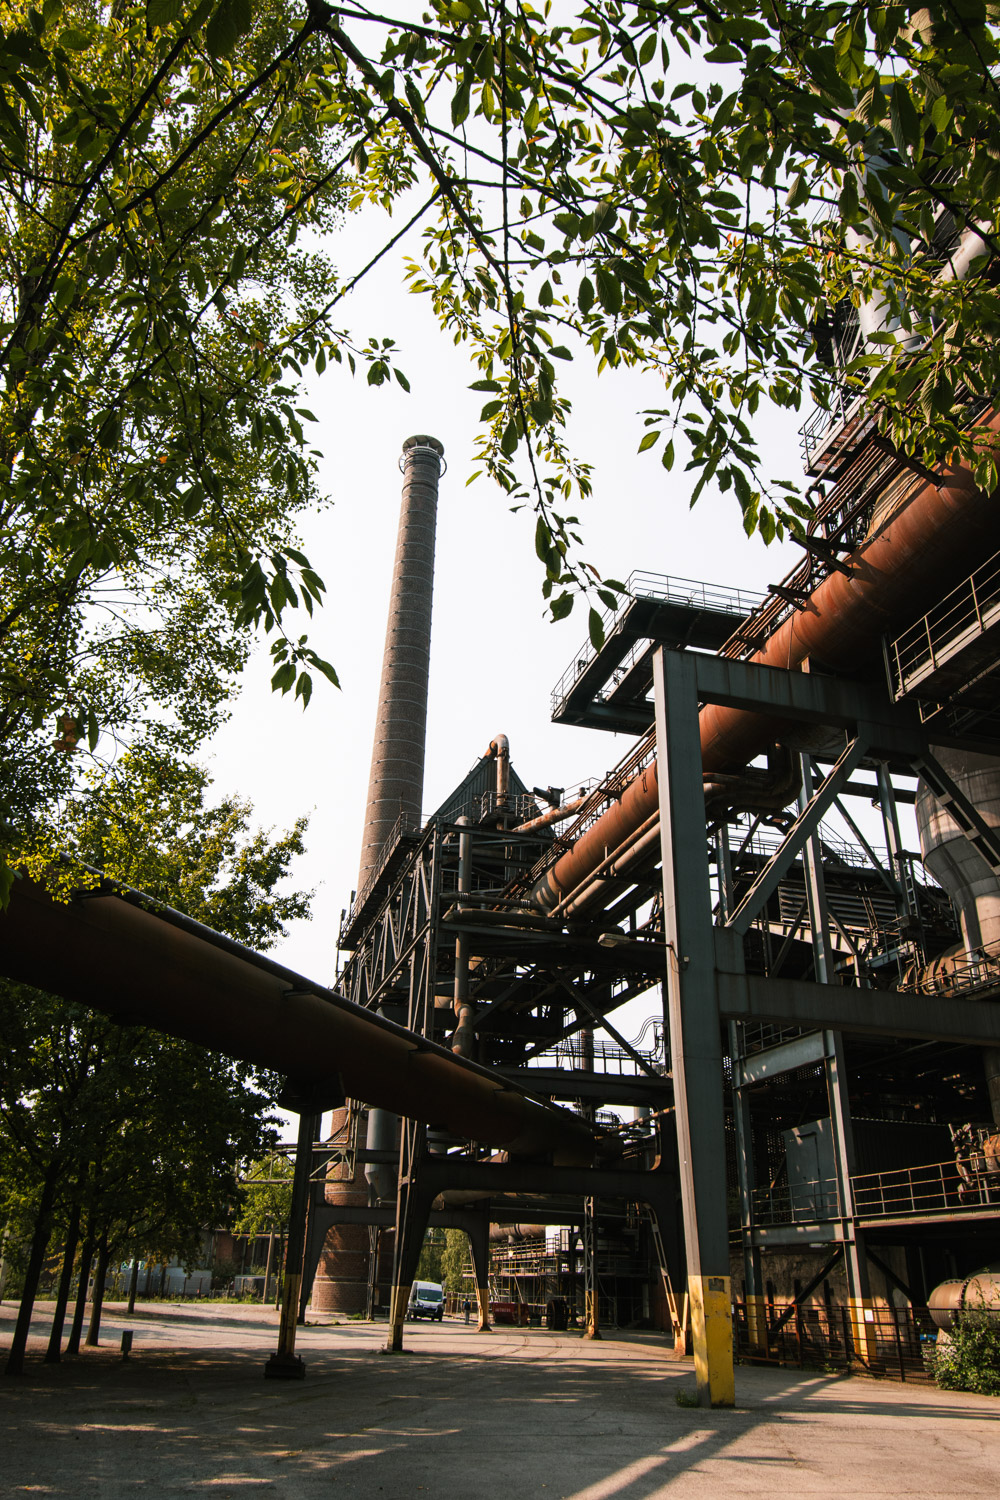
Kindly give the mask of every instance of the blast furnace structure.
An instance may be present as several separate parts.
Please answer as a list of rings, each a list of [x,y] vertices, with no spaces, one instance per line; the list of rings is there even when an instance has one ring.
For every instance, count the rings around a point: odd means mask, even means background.
[[[482,1326],[490,1313],[485,1226],[499,1223],[527,1275],[539,1224],[563,1230],[536,1251],[549,1259],[544,1296],[581,1304],[589,1333],[606,1317],[660,1319],[681,1341],[690,1322],[702,1401],[732,1401],[734,1333],[745,1354],[769,1359],[796,1343],[888,1371],[920,1352],[921,1310],[938,1280],[970,1275],[1000,1253],[1000,552],[992,556],[1000,505],[961,464],[934,473],[887,442],[848,394],[806,426],[803,451],[817,501],[798,566],[764,595],[636,573],[599,649],[585,645],[552,695],[555,720],[637,735],[631,753],[595,787],[528,789],[516,779],[502,735],[432,817],[399,821],[343,922],[341,987],[350,999],[495,1070],[521,1092],[570,1103],[596,1133],[592,1161],[500,1154],[437,1127],[403,1123],[396,1171],[370,1178],[369,1206],[354,1217],[396,1232],[390,1344],[400,1346],[408,1288],[428,1223],[476,1223],[473,1247]],[[648,991],[656,1008],[644,1040],[629,1040],[614,1023],[617,1008]],[[959,420],[996,432],[1000,419],[991,403],[964,396]],[[839,329],[826,353],[835,364],[865,327]],[[909,847],[899,809],[916,806],[920,848]],[[386,1131],[356,1158],[387,1166]],[[956,237],[952,257],[968,266],[964,237]]]

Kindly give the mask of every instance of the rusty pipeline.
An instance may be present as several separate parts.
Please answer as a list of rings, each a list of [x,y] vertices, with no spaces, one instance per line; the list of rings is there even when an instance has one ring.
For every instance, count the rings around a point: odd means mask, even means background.
[[[168,908],[147,909],[154,902],[106,882],[70,901],[56,901],[40,886],[24,878],[15,880],[8,910],[0,918],[0,973],[101,1011],[122,1023],[146,1025],[261,1067],[285,1073],[296,1088],[342,1093],[457,1135],[501,1147],[511,1156],[548,1158],[559,1164],[587,1165],[594,1159],[595,1133],[581,1118],[522,1091],[501,1076],[370,1011]]]
[[[981,559],[985,537],[996,524],[998,491],[988,495],[976,488],[970,468],[948,464],[933,480],[914,473],[914,490],[865,541],[843,560],[845,571],[832,571],[749,659],[750,663],[799,671],[808,660],[842,672],[858,671],[886,631],[904,627]],[[658,820],[659,789],[655,762],[644,767],[625,787],[616,802],[541,876],[530,891],[530,899],[545,912],[595,904],[600,898],[604,883],[595,877],[613,861],[621,868],[631,845]],[[703,773],[739,774],[758,754],[793,734],[793,727],[775,714],[708,704],[699,713]],[[985,423],[995,432],[1000,428],[1000,413],[992,412]]]

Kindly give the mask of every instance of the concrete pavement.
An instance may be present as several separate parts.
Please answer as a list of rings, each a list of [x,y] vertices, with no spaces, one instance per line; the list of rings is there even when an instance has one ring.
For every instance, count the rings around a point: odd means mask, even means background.
[[[53,1367],[40,1364],[40,1342],[22,1379],[0,1381],[0,1493],[108,1499],[203,1494],[242,1500],[259,1495],[289,1500],[419,1497],[573,1500],[704,1500],[769,1495],[882,1500],[932,1496],[995,1500],[1000,1490],[1000,1401],[941,1393],[930,1387],[757,1369],[737,1370],[737,1410],[718,1412],[678,1407],[676,1393],[694,1391],[690,1363],[670,1360],[664,1338],[653,1334],[607,1335],[600,1344],[542,1330],[499,1329],[483,1336],[459,1323],[407,1325],[408,1354],[381,1354],[385,1326],[354,1322],[299,1330],[309,1374],[303,1383],[264,1382],[261,1365],[275,1343],[275,1316],[255,1307],[151,1305],[129,1320],[114,1309],[105,1316],[103,1348]],[[135,1329],[134,1358],[123,1364],[117,1352],[122,1327]],[[15,1309],[0,1306],[0,1333],[8,1339]]]

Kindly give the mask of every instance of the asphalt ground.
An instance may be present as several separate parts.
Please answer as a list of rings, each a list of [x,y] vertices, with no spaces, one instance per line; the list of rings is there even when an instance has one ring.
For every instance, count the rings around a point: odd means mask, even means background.
[[[691,1361],[674,1361],[661,1335],[616,1333],[591,1343],[576,1335],[499,1327],[486,1336],[459,1322],[407,1324],[405,1354],[384,1355],[385,1326],[351,1321],[299,1329],[299,1348],[308,1363],[304,1382],[264,1381],[262,1364],[275,1345],[276,1319],[272,1312],[245,1306],[151,1304],[127,1318],[116,1306],[106,1311],[100,1348],[53,1366],[42,1364],[48,1307],[41,1305],[24,1377],[0,1379],[0,1494],[97,1498],[205,1495],[213,1500],[432,1497],[502,1500],[679,1500],[770,1495],[876,1500],[934,1496],[997,1500],[1000,1495],[1000,1401],[940,1392],[931,1387],[752,1368],[737,1370],[737,1409],[717,1412],[678,1406],[677,1393],[694,1394]],[[8,1344],[16,1308],[0,1304],[0,1344]],[[133,1356],[120,1359],[120,1334],[134,1329]]]

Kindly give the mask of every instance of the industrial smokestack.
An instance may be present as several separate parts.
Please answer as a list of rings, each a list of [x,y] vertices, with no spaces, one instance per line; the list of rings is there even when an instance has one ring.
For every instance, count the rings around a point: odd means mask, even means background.
[[[358,897],[362,897],[378,865],[382,851],[402,812],[419,818],[422,801],[437,499],[444,449],[436,438],[419,434],[404,441],[400,464],[404,479],[387,626],[358,882]]]

